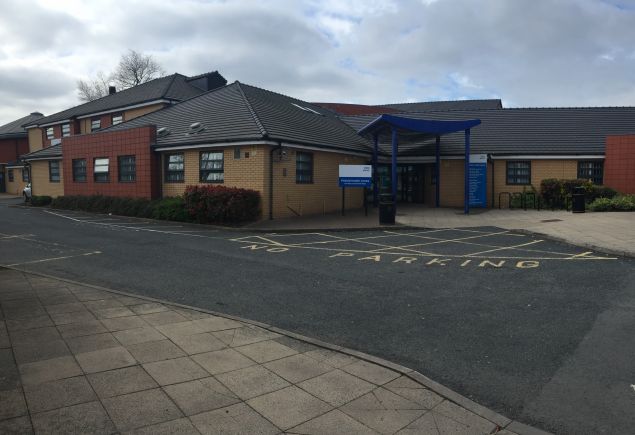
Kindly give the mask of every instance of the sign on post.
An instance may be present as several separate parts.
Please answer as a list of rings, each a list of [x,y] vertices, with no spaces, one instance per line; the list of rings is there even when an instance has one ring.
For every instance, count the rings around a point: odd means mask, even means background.
[[[372,179],[372,165],[339,165],[339,187],[370,187]]]
[[[487,207],[487,193],[486,189],[487,185],[487,154],[471,154],[469,157],[469,207]]]

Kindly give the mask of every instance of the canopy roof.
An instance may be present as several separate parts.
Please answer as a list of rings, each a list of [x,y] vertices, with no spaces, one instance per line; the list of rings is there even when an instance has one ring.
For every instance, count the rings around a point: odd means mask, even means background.
[[[466,130],[481,124],[479,119],[462,120],[458,121],[450,120],[438,120],[416,119],[393,115],[383,114],[361,129],[358,133],[365,137],[371,138],[377,134],[380,142],[384,141],[389,142],[392,133],[392,129],[396,128],[399,138],[399,142],[413,143],[427,140],[439,136]]]

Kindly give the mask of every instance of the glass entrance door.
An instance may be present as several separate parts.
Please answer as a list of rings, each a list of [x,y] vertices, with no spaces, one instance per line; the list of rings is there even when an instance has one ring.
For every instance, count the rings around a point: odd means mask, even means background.
[[[398,165],[397,170],[397,201],[411,203],[424,203],[424,169],[423,165]],[[380,193],[390,193],[391,189],[391,179],[390,166],[386,165],[380,165],[378,169]]]

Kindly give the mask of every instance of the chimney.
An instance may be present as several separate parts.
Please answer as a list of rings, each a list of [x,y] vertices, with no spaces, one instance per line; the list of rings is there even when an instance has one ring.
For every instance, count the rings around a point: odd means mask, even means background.
[[[108,91],[109,89],[109,95],[115,94],[116,92],[116,87],[114,86],[109,86]]]

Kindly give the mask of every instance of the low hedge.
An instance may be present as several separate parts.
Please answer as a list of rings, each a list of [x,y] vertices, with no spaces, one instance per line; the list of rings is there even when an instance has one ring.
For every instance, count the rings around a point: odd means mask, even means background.
[[[578,187],[583,187],[585,190],[585,200],[588,205],[599,198],[613,198],[619,193],[610,187],[599,185],[594,185],[590,180],[582,179],[545,179],[541,181],[540,190],[540,196],[547,207],[556,208],[566,208],[566,200],[574,191]]]
[[[599,198],[592,202],[589,206],[590,210],[599,212],[606,211],[635,211],[635,195],[619,195],[612,198]]]
[[[46,205],[50,204],[52,208],[83,211],[99,213],[111,213],[116,215],[147,218],[186,222],[234,224],[257,220],[261,216],[260,203],[260,195],[257,191],[219,186],[188,186],[183,197],[171,197],[155,200],[135,198],[112,197],[99,195],[83,196],[60,196],[53,199],[49,197],[33,197],[33,205]],[[48,202],[41,200],[35,198],[48,198]]]
[[[200,223],[212,223],[235,224],[257,220],[261,215],[261,202],[260,193],[254,190],[228,187],[217,185],[195,186],[187,186],[184,194],[185,208],[193,220]]]
[[[32,206],[46,206],[52,203],[52,197],[50,196],[45,195],[42,195],[38,196],[32,196],[29,200]]]

